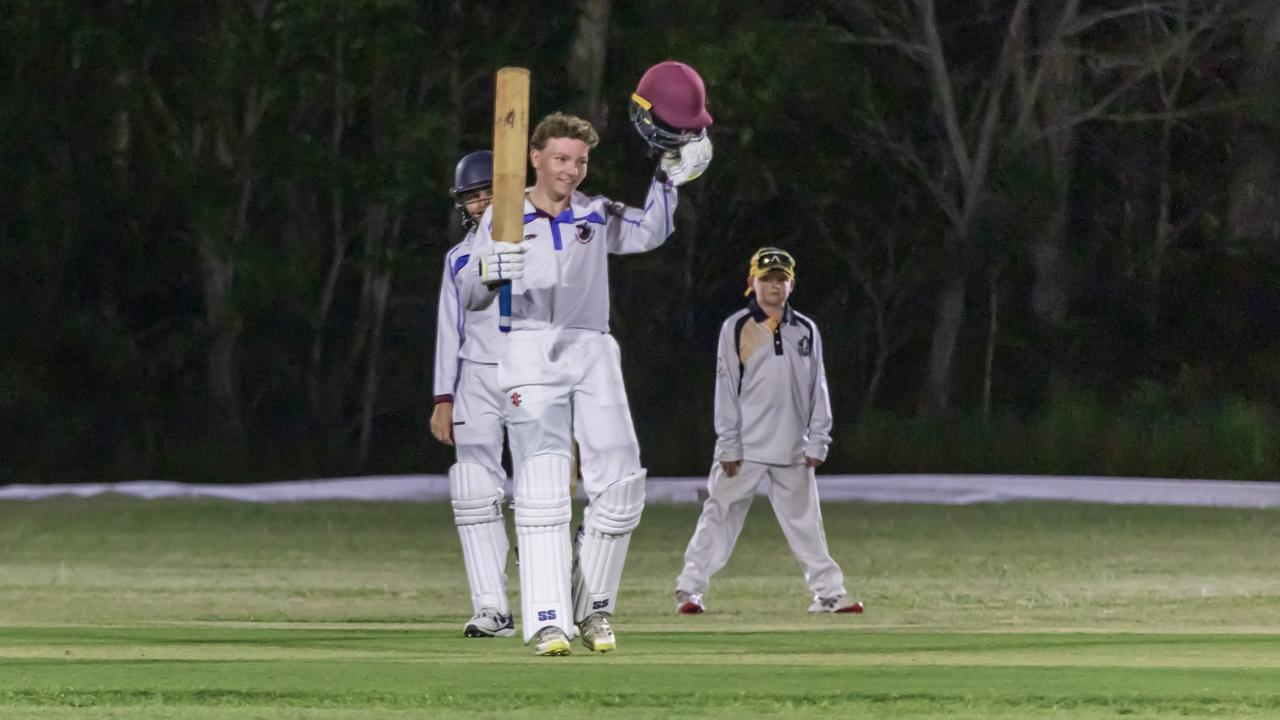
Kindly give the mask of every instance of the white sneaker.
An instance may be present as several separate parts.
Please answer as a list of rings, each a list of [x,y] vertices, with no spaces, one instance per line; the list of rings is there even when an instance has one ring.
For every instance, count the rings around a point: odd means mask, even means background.
[[[811,613],[844,613],[861,614],[864,610],[863,604],[859,601],[853,599],[848,593],[832,597],[820,597],[815,595],[813,602],[807,611]]]
[[[588,650],[604,653],[616,650],[616,639],[606,615],[602,613],[595,613],[582,621],[579,626],[583,643]]]
[[[483,608],[467,622],[464,628],[464,636],[473,638],[484,637],[510,637],[516,632],[512,615],[500,613],[496,608]]]
[[[692,593],[682,590],[677,590],[675,594],[675,605],[677,614],[696,614],[703,613],[705,609],[701,594]]]
[[[572,654],[569,639],[560,628],[553,626],[548,626],[541,629],[533,638],[536,642],[535,654],[541,656],[566,656]]]

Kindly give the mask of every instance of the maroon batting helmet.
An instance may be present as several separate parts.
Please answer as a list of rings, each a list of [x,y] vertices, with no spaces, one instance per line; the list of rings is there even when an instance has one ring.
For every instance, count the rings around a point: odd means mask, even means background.
[[[706,92],[703,80],[693,68],[678,61],[665,61],[647,69],[631,97],[630,111],[632,122],[643,139],[655,148],[664,151],[677,149],[684,144],[702,137],[713,120],[706,108]]]

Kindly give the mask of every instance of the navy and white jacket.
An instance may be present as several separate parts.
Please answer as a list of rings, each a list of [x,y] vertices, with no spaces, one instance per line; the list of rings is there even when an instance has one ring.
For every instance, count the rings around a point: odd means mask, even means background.
[[[806,456],[825,461],[831,439],[832,415],[822,355],[823,347],[817,324],[788,305],[780,322],[772,321],[752,297],[747,307],[731,315],[723,324],[719,336],[715,394],[716,459],[724,461],[744,460],[775,465],[802,464]]]

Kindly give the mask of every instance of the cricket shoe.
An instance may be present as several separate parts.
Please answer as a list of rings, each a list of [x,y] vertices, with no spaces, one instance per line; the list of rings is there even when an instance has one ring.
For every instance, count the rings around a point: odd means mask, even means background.
[[[483,608],[467,622],[464,628],[464,636],[472,638],[485,637],[510,637],[516,632],[512,614],[501,614],[496,608]]]
[[[824,597],[815,596],[814,601],[808,609],[809,613],[844,613],[861,614],[864,610],[863,604],[859,601],[853,599],[849,594],[845,593],[838,596]]]
[[[616,650],[616,639],[607,617],[604,613],[595,613],[582,621],[579,626],[583,643],[588,650],[604,653]]]
[[[535,654],[541,656],[566,656],[571,654],[571,648],[569,640],[564,631],[555,626],[547,626],[538,631],[533,638],[536,642]]]
[[[704,612],[705,608],[703,603],[701,594],[692,593],[682,590],[677,590],[675,594],[675,605],[677,614],[699,614]]]

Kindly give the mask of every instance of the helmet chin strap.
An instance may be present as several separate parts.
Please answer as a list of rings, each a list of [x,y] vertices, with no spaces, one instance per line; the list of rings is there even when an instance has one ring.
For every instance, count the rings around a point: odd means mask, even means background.
[[[455,198],[455,206],[460,212],[461,225],[465,234],[468,234],[478,226],[478,221],[471,216],[470,212],[468,212],[464,204]]]

